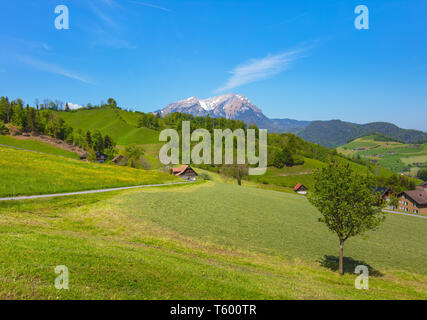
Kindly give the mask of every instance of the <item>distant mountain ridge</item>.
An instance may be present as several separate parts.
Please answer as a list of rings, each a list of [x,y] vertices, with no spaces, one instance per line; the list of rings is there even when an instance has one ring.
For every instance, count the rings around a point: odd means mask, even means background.
[[[330,148],[334,148],[345,144],[352,140],[365,135],[378,133],[397,139],[401,140],[407,143],[418,143],[427,140],[427,133],[420,131],[400,128],[393,124],[385,122],[376,122],[365,124],[357,124],[349,122],[345,122],[340,120],[331,120],[329,121],[314,121],[298,133],[300,137],[311,142],[320,144]]]
[[[164,116],[174,112],[188,113],[194,116],[202,116],[221,117],[236,120],[242,120],[248,124],[254,123],[260,128],[279,133],[291,132],[308,141],[322,145],[330,148],[334,148],[345,144],[351,140],[367,134],[379,133],[409,143],[417,143],[421,141],[427,141],[427,133],[421,131],[404,129],[400,128],[393,124],[384,122],[376,122],[365,124],[358,124],[339,120],[319,121],[302,121],[291,119],[271,119],[265,116],[262,111],[243,95],[230,93],[223,95],[206,99],[201,99],[194,97],[168,104],[165,108],[156,112]]]
[[[260,128],[267,129],[271,131],[282,133],[283,132],[291,132],[295,133],[307,126],[311,122],[307,121],[301,121],[290,119],[270,119],[264,115],[262,111],[243,95],[231,93],[206,99],[200,99],[196,97],[190,97],[190,98],[169,104],[161,110],[157,111],[163,116],[167,115],[174,112],[188,113],[194,116],[202,116],[221,117],[236,120],[241,120],[249,124],[254,123]]]

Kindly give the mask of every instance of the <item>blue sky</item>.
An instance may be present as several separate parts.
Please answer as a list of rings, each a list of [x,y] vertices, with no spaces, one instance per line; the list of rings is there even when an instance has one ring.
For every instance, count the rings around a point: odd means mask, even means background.
[[[78,104],[97,103],[113,96],[122,107],[145,111],[156,110],[171,102],[194,96],[205,98],[228,92],[244,94],[270,117],[309,120],[339,119],[360,123],[376,121],[388,121],[405,128],[427,130],[427,0],[327,1],[252,1],[120,0],[28,1],[1,1],[0,8],[0,94],[14,99],[19,97],[32,105],[35,99],[51,98]],[[69,8],[70,30],[57,30],[54,25],[56,5],[65,4]],[[358,30],[354,27],[355,7],[362,4],[369,8],[369,30]]]

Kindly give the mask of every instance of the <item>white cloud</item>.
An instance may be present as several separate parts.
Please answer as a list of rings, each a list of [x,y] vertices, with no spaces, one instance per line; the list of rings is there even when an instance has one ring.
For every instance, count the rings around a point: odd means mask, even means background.
[[[289,68],[292,63],[302,57],[301,53],[305,50],[302,49],[298,49],[296,50],[292,50],[274,55],[269,55],[263,58],[257,59],[252,59],[244,63],[237,66],[230,72],[232,75],[224,85],[216,90],[214,92],[223,92],[253,82],[271,77]]]
[[[21,55],[17,58],[22,62],[37,69],[48,72],[64,76],[68,78],[80,81],[89,84],[93,84],[92,82],[85,78],[79,75],[70,72],[56,65],[38,60],[32,58],[27,56],[21,56]]]
[[[169,12],[171,12],[171,10],[167,8],[159,6],[149,3],[138,1],[132,1],[133,0],[129,1],[129,2],[137,4],[144,6],[153,8]]]
[[[67,102],[68,106],[70,110],[76,110],[82,108],[84,107],[77,104],[74,104],[70,102]]]

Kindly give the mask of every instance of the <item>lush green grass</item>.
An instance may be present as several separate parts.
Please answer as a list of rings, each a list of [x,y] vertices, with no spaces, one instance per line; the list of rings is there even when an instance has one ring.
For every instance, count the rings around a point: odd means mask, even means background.
[[[313,171],[326,166],[326,163],[314,159],[304,158],[304,164],[291,167],[285,167],[281,169],[273,167],[269,167],[265,175],[248,177],[250,180],[259,183],[269,184],[289,188],[293,188],[297,183],[301,183],[311,189],[314,185]],[[335,161],[341,163],[350,165],[352,169],[361,174],[365,174],[369,172],[372,174],[376,174],[376,166],[364,166],[354,162],[345,159],[341,157],[335,157]],[[388,177],[394,173],[385,168],[380,168],[377,176],[384,177]]]
[[[373,137],[362,137],[338,148],[337,151],[348,156],[359,155],[363,158],[376,160],[383,166],[396,173],[401,173],[412,174],[416,173],[421,166],[414,163],[422,163],[427,166],[427,144],[422,145],[418,148],[413,145],[389,141],[377,141],[373,140]],[[358,151],[353,150],[362,147],[366,148],[366,150]],[[377,157],[376,155],[382,155],[381,157]]]
[[[89,130],[91,131],[98,130],[104,134],[110,135],[118,145],[124,145],[137,144],[137,145],[158,143],[158,132],[147,128],[137,128],[137,113],[130,113],[122,110],[106,107],[101,109],[83,110],[72,112],[58,112],[58,115],[61,117],[75,129],[81,129],[85,131]]]
[[[154,184],[173,181],[177,181],[178,179],[168,174],[155,171],[146,171],[112,165],[91,163],[50,155],[18,150],[6,147],[0,147],[0,196],[27,195],[66,192],[95,189],[127,186],[147,184]]]
[[[389,216],[382,228],[367,240],[360,239],[349,242],[345,249],[346,256],[363,262],[347,260],[347,266],[352,272],[356,263],[366,263],[383,274],[370,276],[370,290],[358,290],[354,288],[355,274],[348,273],[342,277],[319,262],[326,256],[336,256],[337,241],[317,220],[318,214],[304,198],[281,193],[210,182],[201,185],[174,187],[32,201],[0,203],[0,298],[59,299],[287,299],[427,299],[426,253],[425,242],[427,221],[409,217]],[[54,267],[58,265],[66,265],[70,272],[70,289],[58,291],[54,287]]]
[[[0,144],[7,145],[24,149],[45,153],[62,156],[75,159],[79,158],[77,154],[45,143],[34,140],[23,140],[19,139],[6,135],[0,135]]]

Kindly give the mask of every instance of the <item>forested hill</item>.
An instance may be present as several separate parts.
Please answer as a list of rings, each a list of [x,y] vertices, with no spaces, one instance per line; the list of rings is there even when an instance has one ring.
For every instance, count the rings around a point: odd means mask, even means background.
[[[402,129],[391,123],[379,122],[370,123],[362,125],[338,120],[332,120],[330,121],[313,121],[304,129],[299,132],[297,135],[304,139],[330,148],[334,148],[345,144],[354,139],[365,135],[378,133],[409,143],[418,143],[427,140],[427,133],[415,130]]]

